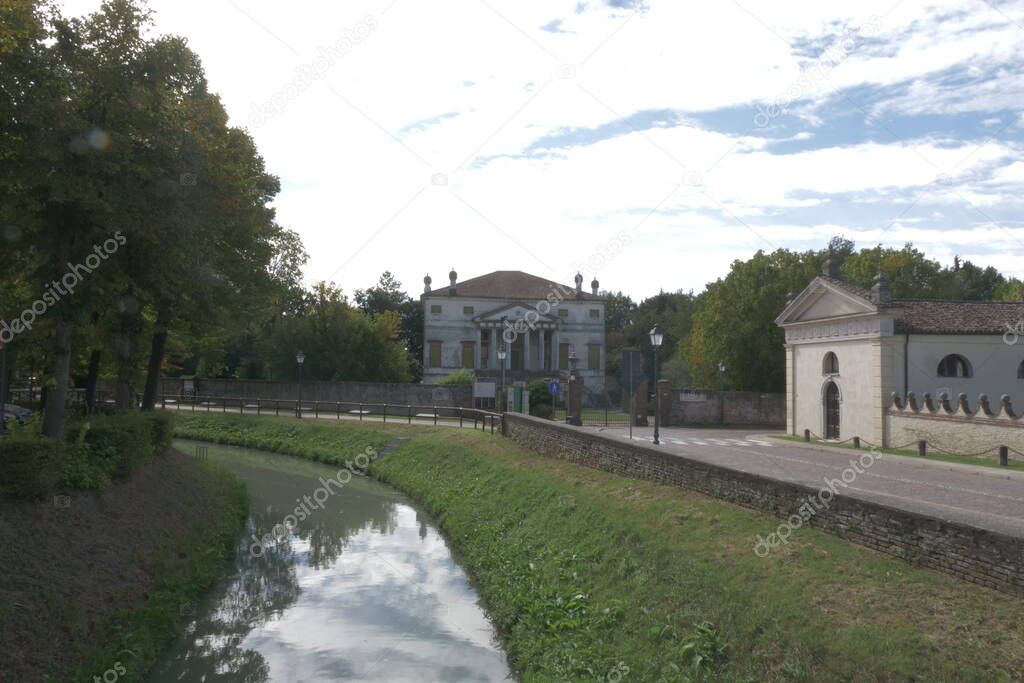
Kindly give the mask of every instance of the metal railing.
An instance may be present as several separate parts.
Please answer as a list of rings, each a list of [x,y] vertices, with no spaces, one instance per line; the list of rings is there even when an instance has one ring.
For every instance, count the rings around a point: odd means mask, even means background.
[[[377,402],[302,401],[292,399],[244,398],[233,397],[161,395],[159,399],[161,408],[172,410],[184,410],[192,412],[211,412],[283,416],[376,421],[412,424],[456,424],[463,428],[471,423],[473,428],[495,432],[501,428],[502,414],[480,409],[438,405],[393,404]]]

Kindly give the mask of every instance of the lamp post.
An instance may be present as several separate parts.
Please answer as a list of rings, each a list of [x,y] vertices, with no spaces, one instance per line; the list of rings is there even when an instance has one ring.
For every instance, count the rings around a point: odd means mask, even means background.
[[[566,424],[581,425],[581,415],[574,415],[577,402],[577,396],[578,388],[576,385],[576,374],[578,359],[573,348],[568,355],[569,370],[570,370],[568,395],[569,399],[566,408]],[[580,409],[582,408],[580,400]]]
[[[724,376],[727,368],[723,360],[718,364],[719,380],[719,424],[724,425]]]
[[[304,352],[300,351],[296,355],[296,359],[299,369],[298,401],[296,408],[296,417],[300,419],[302,418],[301,410],[302,398],[302,374],[305,357]]]
[[[658,354],[664,340],[664,330],[658,324],[649,331],[650,340],[654,351],[654,379],[656,400],[654,433],[653,444],[660,444],[659,438],[660,416],[660,392],[658,382],[658,376],[659,372],[658,363]]]
[[[502,346],[497,352],[500,368],[499,399],[498,406],[500,411],[504,413],[505,399],[504,393],[505,377],[505,368],[507,355],[507,351],[505,347],[506,343],[503,338]]]
[[[34,385],[36,380],[35,376],[28,376],[29,388],[29,405],[30,407],[34,406]]]

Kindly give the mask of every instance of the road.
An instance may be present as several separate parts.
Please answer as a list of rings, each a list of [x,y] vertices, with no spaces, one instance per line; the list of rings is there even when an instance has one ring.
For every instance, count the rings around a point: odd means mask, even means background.
[[[720,428],[716,429],[669,427],[660,429],[660,444],[657,448],[695,460],[716,464],[818,489],[826,487],[826,480],[842,479],[844,471],[855,475],[848,487],[836,486],[839,493],[885,505],[962,523],[1024,539],[1024,471],[1009,470],[884,454],[864,457],[855,470],[851,462],[868,452],[791,443],[770,438],[760,429]],[[615,439],[630,440],[628,428],[587,428]],[[653,428],[634,428],[632,439],[651,444]]]

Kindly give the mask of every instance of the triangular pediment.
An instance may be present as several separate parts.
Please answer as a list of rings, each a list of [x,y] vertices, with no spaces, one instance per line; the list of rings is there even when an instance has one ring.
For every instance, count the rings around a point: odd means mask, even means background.
[[[879,309],[870,301],[833,284],[821,278],[817,278],[791,302],[776,320],[777,325],[783,326],[805,322],[828,320],[832,319],[877,314]]]
[[[534,321],[553,323],[557,323],[557,321],[553,316],[541,314],[534,306],[519,302],[507,304],[493,310],[482,313],[474,318],[474,322],[495,323],[499,323],[503,318],[514,323],[517,320],[524,320],[529,312],[529,320]]]

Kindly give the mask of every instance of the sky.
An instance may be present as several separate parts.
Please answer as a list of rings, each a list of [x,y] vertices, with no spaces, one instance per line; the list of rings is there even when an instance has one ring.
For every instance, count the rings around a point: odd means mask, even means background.
[[[1019,158],[1024,141],[1024,2],[823,1],[799,3],[748,0],[694,3],[665,0],[462,0],[434,3],[400,0],[321,2],[254,0],[151,0],[157,32],[183,35],[203,60],[212,90],[220,95],[233,124],[248,129],[283,188],[275,203],[279,223],[301,235],[310,254],[306,282],[333,281],[350,294],[391,270],[413,296],[422,291],[424,274],[443,287],[453,267],[461,280],[496,270],[520,270],[570,284],[577,270],[607,289],[642,298],[661,291],[698,290],[759,250],[822,248],[837,234],[864,246],[913,244],[946,265],[956,256],[1024,278],[1024,162]],[[94,11],[99,0],[65,0],[67,14]]]

